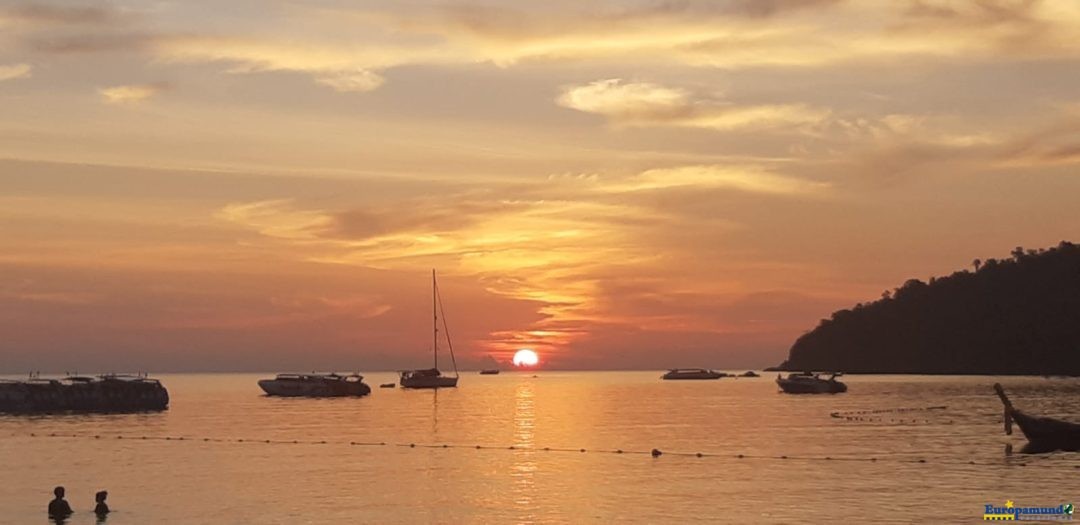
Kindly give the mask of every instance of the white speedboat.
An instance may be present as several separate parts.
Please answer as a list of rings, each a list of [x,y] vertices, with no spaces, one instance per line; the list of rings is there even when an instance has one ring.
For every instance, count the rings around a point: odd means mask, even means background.
[[[363,396],[369,394],[371,390],[369,386],[363,382],[363,376],[358,374],[340,375],[335,373],[323,374],[316,374],[279,374],[273,379],[259,380],[258,385],[270,396],[293,397],[332,397]]]
[[[790,373],[787,378],[783,378],[778,374],[776,381],[781,390],[786,393],[797,394],[838,393],[846,392],[847,386],[836,379],[841,373],[833,373],[827,379],[822,378],[820,374],[815,374],[810,372]]]
[[[441,298],[438,289],[435,270],[432,270],[433,308],[433,346],[434,366],[429,369],[408,370],[400,372],[400,385],[404,388],[439,388],[456,387],[459,377],[444,313],[442,309]],[[439,312],[443,312],[443,328],[454,371],[454,376],[443,375],[438,366],[439,342]]]
[[[727,373],[719,372],[709,369],[691,368],[689,369],[671,369],[661,377],[665,380],[702,380],[717,379],[727,376]]]

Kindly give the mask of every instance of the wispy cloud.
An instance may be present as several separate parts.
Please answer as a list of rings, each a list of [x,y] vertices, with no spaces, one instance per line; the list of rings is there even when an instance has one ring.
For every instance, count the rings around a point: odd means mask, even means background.
[[[317,238],[320,232],[330,228],[333,223],[333,218],[321,210],[297,210],[290,199],[263,200],[265,201],[233,203],[226,206],[217,213],[218,218],[255,229],[263,235],[279,238],[299,240]]]
[[[20,64],[6,65],[0,65],[0,81],[3,81],[24,78],[31,76],[32,67],[29,64],[21,63]]]
[[[796,104],[738,106],[732,103],[709,97],[695,97],[685,90],[645,82],[627,83],[619,79],[598,80],[585,85],[567,87],[556,101],[559,105],[580,111],[604,116],[615,125],[640,126],[666,126],[707,128],[721,130],[808,125],[819,123],[830,114],[827,110]]]
[[[139,52],[146,51],[159,37],[153,34],[138,32],[100,32],[98,33],[68,35],[64,34],[51,34],[40,36],[34,36],[27,39],[29,46],[34,50],[47,53],[64,54],[115,52]]]
[[[162,83],[122,85],[99,89],[99,92],[106,103],[113,104],[132,104],[142,102],[151,98],[168,89],[168,84]]]
[[[360,92],[371,91],[381,86],[384,80],[377,71],[404,64],[445,62],[449,54],[445,48],[368,44],[347,41],[335,44],[315,41],[284,43],[273,39],[178,36],[160,39],[154,43],[154,52],[161,58],[168,61],[197,63],[206,62],[219,62],[231,65],[229,71],[233,73],[250,73],[284,71],[308,74],[318,83],[342,92]]]
[[[35,3],[27,3],[21,5],[0,9],[0,16],[6,18],[28,23],[46,25],[97,25],[113,23],[123,19],[120,11],[109,7],[89,5],[81,6],[66,6]]]
[[[759,167],[747,166],[694,165],[648,170],[628,179],[605,187],[605,191],[628,191],[632,192],[676,188],[713,189],[730,189],[747,192],[780,195],[803,195],[820,194],[829,188],[830,184],[776,174]]]
[[[327,74],[315,78],[316,82],[330,87],[339,92],[366,92],[375,90],[383,84],[386,79],[372,72],[363,70],[359,70],[352,72],[346,72]]]

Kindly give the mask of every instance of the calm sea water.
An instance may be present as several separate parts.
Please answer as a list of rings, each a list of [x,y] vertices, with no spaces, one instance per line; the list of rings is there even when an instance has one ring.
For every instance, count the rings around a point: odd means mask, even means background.
[[[69,524],[92,523],[93,492],[107,488],[114,511],[108,524],[179,523],[610,523],[742,522],[747,523],[895,522],[980,523],[983,505],[1011,500],[1026,505],[1080,504],[1080,453],[1004,454],[1006,442],[1021,447],[1021,435],[1003,436],[1000,405],[989,385],[1003,381],[1018,408],[1076,418],[1080,389],[1077,379],[887,376],[847,376],[848,394],[797,396],[779,394],[771,377],[665,383],[656,372],[540,372],[533,374],[463,375],[459,388],[434,392],[376,388],[379,383],[395,381],[394,374],[368,374],[373,394],[361,399],[308,400],[265,398],[255,384],[260,375],[161,375],[173,398],[170,410],[159,414],[113,415],[0,416],[0,459],[6,479],[0,485],[0,523],[46,523],[44,511],[54,485],[63,484],[77,513]],[[641,453],[655,448],[669,452],[657,458]],[[935,406],[947,409],[894,411]],[[52,437],[48,434],[75,434],[83,437]],[[705,453],[704,458],[672,452]],[[136,439],[143,436],[185,440]]]

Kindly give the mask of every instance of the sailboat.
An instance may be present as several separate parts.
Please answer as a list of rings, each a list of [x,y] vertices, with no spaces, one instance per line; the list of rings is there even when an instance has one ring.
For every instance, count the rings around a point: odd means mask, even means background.
[[[442,307],[441,298],[438,288],[435,270],[432,271],[433,307],[433,346],[434,364],[433,368],[416,370],[402,371],[400,375],[400,385],[404,388],[435,388],[456,387],[459,378],[448,329]],[[443,375],[438,367],[439,341],[439,313],[443,313],[443,327],[454,370],[453,377]]]

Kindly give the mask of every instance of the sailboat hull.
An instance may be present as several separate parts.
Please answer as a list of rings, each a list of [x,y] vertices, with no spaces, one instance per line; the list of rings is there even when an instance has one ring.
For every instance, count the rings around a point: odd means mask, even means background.
[[[418,389],[427,388],[449,388],[457,386],[458,378],[445,376],[402,376],[400,383],[403,388],[414,388]]]

